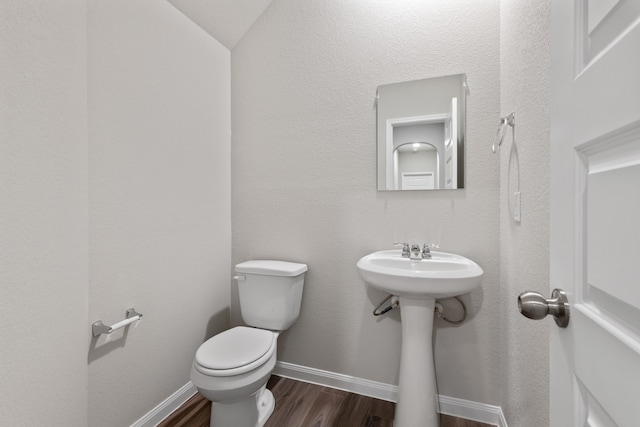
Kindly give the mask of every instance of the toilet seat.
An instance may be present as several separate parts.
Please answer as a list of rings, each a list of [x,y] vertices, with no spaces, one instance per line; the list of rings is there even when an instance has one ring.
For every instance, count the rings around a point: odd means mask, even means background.
[[[261,329],[239,326],[223,332],[211,338],[201,345],[197,351],[194,363],[194,368],[203,374],[211,376],[230,376],[243,374],[257,368],[269,360],[275,351],[276,347],[277,334],[271,331]]]

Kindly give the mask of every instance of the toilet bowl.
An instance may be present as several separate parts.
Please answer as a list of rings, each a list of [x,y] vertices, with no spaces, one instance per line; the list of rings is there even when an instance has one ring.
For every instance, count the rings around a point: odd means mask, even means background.
[[[275,366],[277,353],[277,339],[281,330],[286,329],[298,318],[306,265],[279,261],[260,261],[241,262],[236,267],[239,295],[242,317],[249,326],[238,326],[223,332],[209,339],[198,348],[190,373],[191,380],[201,394],[212,402],[211,427],[259,427],[264,425],[275,407],[275,401],[271,392],[266,388],[266,384]]]
[[[275,366],[278,332],[240,326],[233,328],[215,336],[203,344],[198,350],[191,369],[191,380],[203,396],[212,402],[211,426],[262,426],[274,410],[275,401],[270,391],[266,389],[266,384]]]

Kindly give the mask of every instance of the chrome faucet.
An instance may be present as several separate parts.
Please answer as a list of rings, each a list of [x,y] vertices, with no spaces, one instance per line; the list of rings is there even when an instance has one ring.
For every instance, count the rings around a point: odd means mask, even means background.
[[[430,248],[439,248],[439,244],[432,244],[424,243],[422,250],[421,250],[419,245],[415,244],[401,243],[394,243],[394,246],[402,246],[402,257],[406,258],[410,258],[412,260],[432,259]]]
[[[420,248],[419,245],[415,244],[411,245],[410,259],[415,260],[420,260],[424,257],[421,254]]]

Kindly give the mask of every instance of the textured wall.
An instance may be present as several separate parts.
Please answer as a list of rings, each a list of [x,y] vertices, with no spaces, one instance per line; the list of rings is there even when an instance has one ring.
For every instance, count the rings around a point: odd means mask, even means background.
[[[531,0],[501,1],[501,114],[506,115],[515,111],[516,115],[515,135],[508,133],[500,152],[501,172],[500,213],[501,222],[500,235],[502,305],[506,308],[502,315],[502,333],[505,356],[501,378],[502,406],[510,426],[533,427],[548,425],[549,400],[549,328],[556,326],[551,319],[535,322],[522,317],[517,310],[517,295],[526,290],[533,290],[549,295],[549,122],[550,6],[549,1]],[[521,193],[522,223],[516,224],[513,220],[514,199],[512,194],[519,189]]]
[[[499,1],[408,2],[355,0],[346,2],[275,0],[232,52],[232,195],[233,263],[255,258],[273,258],[304,262],[309,265],[300,319],[279,340],[279,360],[393,384],[397,383],[400,337],[399,312],[375,319],[370,311],[386,295],[366,289],[354,266],[360,257],[375,250],[390,248],[393,241],[439,241],[442,250],[459,253],[474,259],[486,270],[482,288],[465,297],[471,311],[467,323],[457,329],[436,321],[435,340],[439,390],[441,394],[499,405],[500,348],[499,343],[499,158],[489,151],[499,112]],[[376,127],[374,102],[377,85],[466,72],[472,95],[468,98],[467,178],[464,190],[432,192],[386,193],[376,191]],[[240,322],[236,291],[232,287],[232,322]]]
[[[197,347],[207,338],[229,325],[230,251],[230,52],[166,2],[114,0],[89,2],[89,138],[90,266],[89,318],[110,323],[123,319],[125,308],[134,307],[144,315],[143,321],[124,334],[116,331],[108,343],[102,338],[92,340],[88,351],[89,371],[89,423],[92,427],[129,425],[190,380],[189,371]]]
[[[5,0],[0,3],[0,211],[0,372],[0,426],[40,426],[52,424],[78,427],[87,425],[87,376],[85,351],[88,341],[87,297],[88,255],[87,235],[88,213],[87,205],[86,20],[86,2],[79,0],[56,2],[29,0]]]

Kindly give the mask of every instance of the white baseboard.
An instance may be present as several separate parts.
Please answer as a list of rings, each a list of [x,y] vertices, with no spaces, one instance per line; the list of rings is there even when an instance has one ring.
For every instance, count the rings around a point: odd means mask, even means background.
[[[284,362],[277,362],[273,374],[284,377],[328,387],[347,391],[353,393],[393,402],[397,402],[397,386],[332,372]],[[503,427],[508,427],[507,423],[501,408],[497,406],[439,395],[440,413]],[[190,381],[147,414],[131,425],[131,427],[155,427],[194,395],[198,390]]]
[[[274,370],[273,374],[284,377],[328,387],[348,391],[357,394],[394,402],[397,402],[397,386],[387,384],[322,370],[278,361]]]
[[[154,408],[148,413],[131,425],[131,427],[155,427],[197,393],[197,390],[195,386],[192,382],[188,382],[178,390]]]
[[[499,419],[498,420],[497,426],[500,427],[508,427],[507,422],[505,416],[503,412],[500,407]]]
[[[440,413],[448,415],[493,425],[500,427],[508,427],[503,413],[500,407],[462,399],[454,398],[447,396],[439,395],[439,399]]]
[[[273,373],[276,375],[301,381],[347,391],[358,394],[393,402],[397,402],[397,386],[322,370],[293,364],[285,362],[277,362]],[[495,425],[499,427],[508,427],[507,423],[501,408],[497,406],[439,395],[440,413],[453,416]]]

